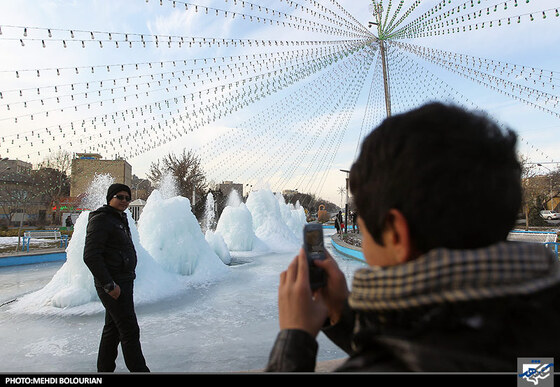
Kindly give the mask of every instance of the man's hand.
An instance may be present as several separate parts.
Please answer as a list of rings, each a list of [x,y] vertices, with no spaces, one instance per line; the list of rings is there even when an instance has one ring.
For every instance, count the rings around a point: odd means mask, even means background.
[[[118,284],[115,283],[115,286],[113,290],[107,293],[109,295],[116,300],[117,299],[119,298],[121,291],[121,290]]]
[[[314,296],[311,290],[309,279],[309,273],[306,255],[303,249],[301,249],[298,256],[291,262],[287,270],[281,273],[278,297],[279,309],[279,319],[280,329],[298,329],[306,331],[314,337],[316,337],[322,326],[327,316],[327,308],[321,297],[321,292],[317,291]]]

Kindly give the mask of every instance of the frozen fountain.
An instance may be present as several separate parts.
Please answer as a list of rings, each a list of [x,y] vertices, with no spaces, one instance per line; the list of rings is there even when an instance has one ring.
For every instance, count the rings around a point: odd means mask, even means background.
[[[251,215],[253,223],[253,229],[257,238],[262,241],[274,252],[278,252],[297,251],[301,243],[302,237],[293,232],[285,222],[282,214],[282,210],[286,205],[281,206],[277,198],[269,189],[260,189],[251,192],[247,200],[246,205]],[[291,218],[291,215],[286,215],[286,218]],[[299,233],[301,235],[301,228]]]
[[[212,250],[206,241],[191,210],[188,199],[168,194],[176,192],[171,179],[165,179],[163,190],[170,198],[164,199],[157,189],[149,198],[137,228],[130,212],[126,211],[133,241],[135,246],[138,258],[135,285],[135,301],[139,304],[153,302],[183,291],[188,287],[217,281],[227,273],[227,268]],[[92,276],[83,260],[87,224],[90,211],[84,211],[79,216],[74,227],[74,233],[67,249],[67,260],[44,288],[36,292],[26,295],[13,304],[12,310],[43,313],[66,311],[80,314],[100,311],[102,307],[97,298]],[[109,175],[100,175],[95,178],[89,189],[84,204],[86,208],[95,209],[106,203],[105,193],[113,180]]]
[[[230,251],[251,251],[259,244],[256,238],[253,228],[252,216],[246,205],[242,202],[236,190],[232,190],[228,196],[227,205],[222,212],[215,230],[221,234]]]
[[[227,245],[223,237],[219,231],[215,231],[216,224],[215,215],[215,202],[212,194],[209,192],[206,199],[204,216],[201,226],[205,236],[206,241],[211,247],[215,253],[226,265],[230,265],[232,262],[232,258]]]
[[[286,204],[280,195],[274,195],[267,187],[252,193],[246,205],[236,193],[231,194],[224,212],[217,220],[216,231],[208,230],[205,235],[193,216],[188,199],[171,195],[172,186],[160,186],[150,199],[150,207],[142,213],[138,229],[129,215],[132,237],[138,256],[137,277],[134,290],[137,315],[141,329],[142,347],[150,368],[156,372],[226,372],[260,369],[265,365],[278,328],[277,294],[279,277],[293,259],[301,243],[301,229],[293,230],[304,212],[301,206]],[[95,293],[92,277],[82,259],[89,210],[83,213],[76,223],[73,237],[67,250],[67,261],[5,268],[1,274],[0,301],[9,300],[0,312],[0,331],[4,350],[0,350],[0,369],[4,372],[95,372],[100,330],[103,325],[103,308]],[[320,334],[318,339],[323,350],[318,360],[332,360],[346,355]],[[221,236],[227,252],[232,258],[231,266],[221,263],[216,243],[210,242],[208,231]],[[96,192],[99,199],[87,207],[94,209],[105,203],[105,192],[113,180],[105,176],[106,181],[97,180]],[[343,271],[350,276],[354,269],[364,264],[339,258],[335,250],[329,249]],[[284,241],[297,249],[281,253],[273,252],[282,244],[282,235],[286,235]],[[189,260],[187,267],[191,274],[180,274],[179,260]],[[284,229],[276,238],[267,232],[273,225]],[[121,355],[117,360],[117,372],[127,372]],[[173,256],[174,260],[164,262],[164,254]],[[201,251],[196,257],[187,252]],[[244,230],[240,235],[234,232],[239,229]],[[188,250],[184,255],[178,250]]]
[[[247,203],[243,203],[238,193],[234,190],[228,197],[227,205],[216,223],[213,208],[213,197],[209,194],[207,199],[208,209],[204,222],[204,233],[193,213],[189,199],[178,195],[173,177],[165,176],[158,190],[154,190],[147,201],[137,226],[127,210],[131,233],[138,257],[135,285],[135,300],[137,304],[150,303],[184,292],[191,288],[219,282],[229,275],[233,257],[245,257],[286,252],[296,252],[301,244],[301,230],[306,221],[302,206],[286,204],[282,195],[274,195],[268,188],[250,192]],[[81,314],[96,313],[102,309],[93,285],[93,278],[83,260],[83,255],[89,211],[85,211],[77,218],[73,236],[67,249],[67,260],[46,286],[35,292],[25,295],[12,304],[11,310],[35,313],[60,313]],[[98,175],[94,180],[83,203],[85,208],[94,209],[106,204],[105,192],[113,180],[109,175]],[[211,228],[215,222],[216,230]]]
[[[178,196],[178,190],[175,178],[169,170],[163,174],[159,183],[158,189],[160,193],[162,198],[167,199]]]
[[[206,198],[204,216],[202,224],[202,228],[203,232],[210,230],[214,230],[216,225],[215,224],[215,203],[213,195],[209,192]]]

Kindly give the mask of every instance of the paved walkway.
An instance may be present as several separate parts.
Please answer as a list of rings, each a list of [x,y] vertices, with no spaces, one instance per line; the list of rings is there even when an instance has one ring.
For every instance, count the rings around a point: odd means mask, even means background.
[[[362,236],[362,235],[363,234],[350,231],[346,234],[346,239],[355,242],[353,243],[347,243],[340,235],[336,233],[332,235],[332,238],[335,239],[335,242],[345,247],[352,248],[357,250],[361,250]]]
[[[359,233],[349,232],[342,237],[336,233],[331,236],[332,244],[335,250],[340,253],[348,257],[362,261],[365,261],[363,255],[361,246],[362,240],[362,234]]]

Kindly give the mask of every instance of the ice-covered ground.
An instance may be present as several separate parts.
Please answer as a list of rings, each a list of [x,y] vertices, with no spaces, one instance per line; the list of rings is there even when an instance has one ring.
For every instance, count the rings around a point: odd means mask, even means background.
[[[134,241],[139,259],[135,284],[136,309],[141,329],[141,341],[148,365],[154,372],[220,372],[261,369],[266,363],[270,349],[278,330],[277,315],[277,287],[279,275],[294,257],[301,243],[301,232],[305,219],[302,208],[287,205],[282,198],[265,189],[252,192],[245,204],[233,196],[217,223],[216,230],[203,232],[191,211],[188,198],[164,195],[170,190],[161,189],[150,196],[137,228],[129,216]],[[0,268],[0,372],[94,372],[104,313],[93,288],[91,275],[83,263],[82,253],[88,212],[77,220],[73,237],[67,250],[67,262]],[[320,361],[343,357],[344,353],[320,335]],[[341,257],[331,249],[328,230],[325,234],[327,245],[349,278],[362,263]],[[98,191],[105,191],[110,181],[97,182]],[[127,371],[120,355],[117,371]]]
[[[272,345],[278,330],[277,309],[277,288],[279,273],[284,270],[293,257],[294,253],[272,253],[241,258],[247,263],[231,266],[229,275],[221,281],[201,287],[187,288],[183,293],[161,299],[156,302],[138,305],[136,309],[141,329],[141,343],[149,366],[153,372],[230,372],[260,369],[265,366]],[[2,342],[0,349],[0,372],[95,372],[97,350],[103,322],[103,311],[82,315],[8,313],[9,304],[0,308],[0,335]],[[43,287],[61,267],[61,263],[47,263],[34,265],[0,268],[0,304],[24,294]],[[344,357],[345,353],[320,334],[319,339],[319,361]],[[348,277],[363,263],[341,257],[331,250],[328,235],[334,231],[325,233],[326,245]],[[120,354],[117,363],[117,372],[128,372]]]

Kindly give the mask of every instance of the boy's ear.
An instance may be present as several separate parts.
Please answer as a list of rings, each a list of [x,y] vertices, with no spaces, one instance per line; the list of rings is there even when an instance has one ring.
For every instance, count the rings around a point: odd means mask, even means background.
[[[402,213],[396,209],[390,209],[387,215],[386,226],[384,234],[384,243],[391,248],[396,263],[403,263],[411,259],[413,250],[412,247],[408,222]]]

